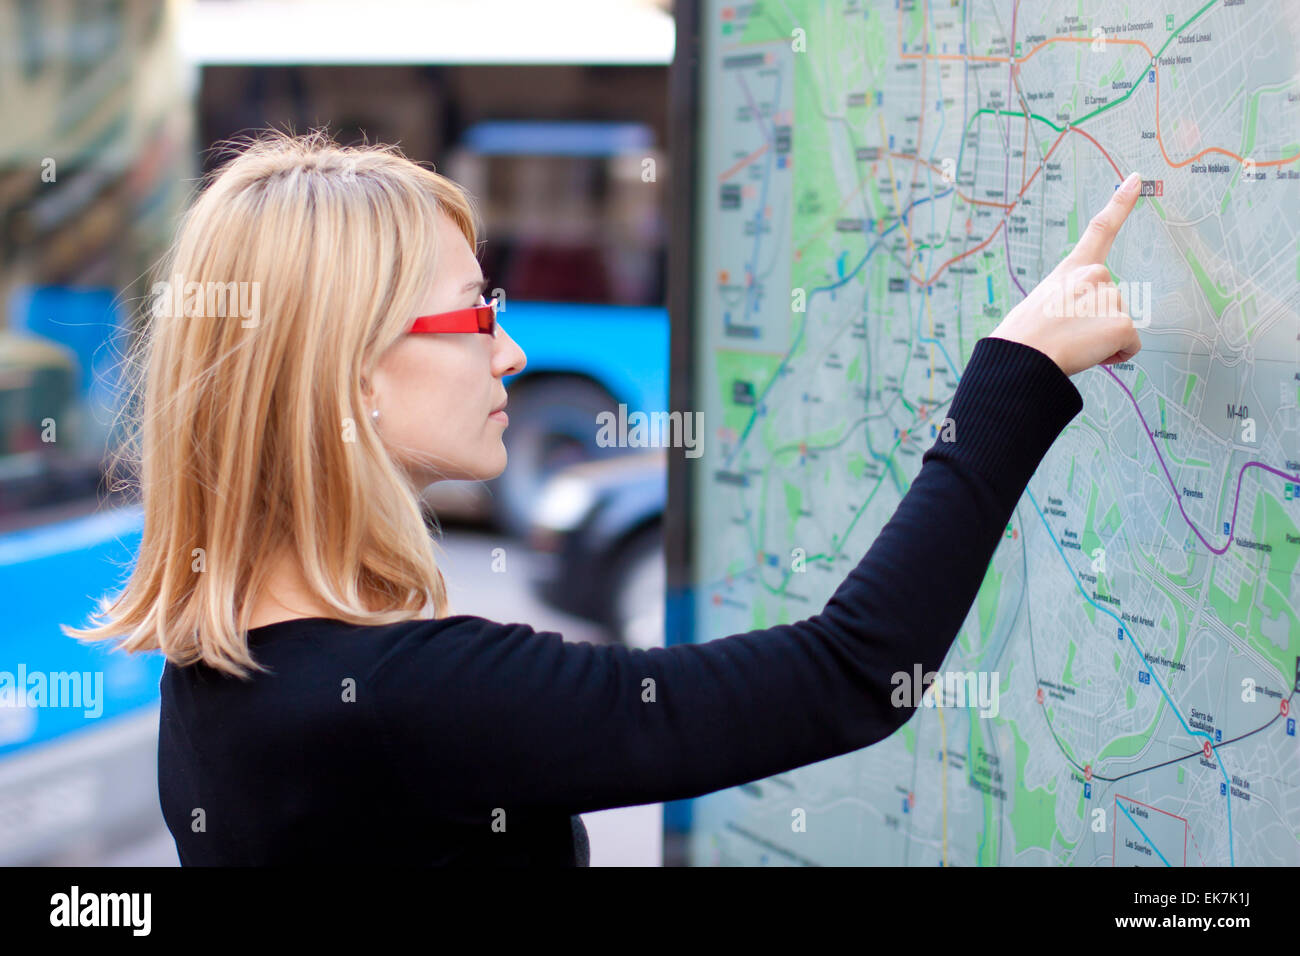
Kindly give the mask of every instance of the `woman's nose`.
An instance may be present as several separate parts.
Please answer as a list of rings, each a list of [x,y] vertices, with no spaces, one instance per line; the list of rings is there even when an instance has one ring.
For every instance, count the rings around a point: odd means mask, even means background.
[[[501,376],[506,376],[516,374],[524,369],[527,360],[524,352],[509,335],[498,320],[497,327],[497,334],[495,338],[496,350],[496,363],[501,370]]]

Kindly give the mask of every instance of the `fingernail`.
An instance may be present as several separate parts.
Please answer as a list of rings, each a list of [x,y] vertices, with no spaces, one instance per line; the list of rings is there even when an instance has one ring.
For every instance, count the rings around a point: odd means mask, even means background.
[[[1125,195],[1129,195],[1138,189],[1141,182],[1140,175],[1137,171],[1133,171],[1125,180],[1122,189]]]

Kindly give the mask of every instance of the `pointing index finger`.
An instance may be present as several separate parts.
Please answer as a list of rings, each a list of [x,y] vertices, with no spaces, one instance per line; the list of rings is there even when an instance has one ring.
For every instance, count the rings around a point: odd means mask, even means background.
[[[1116,190],[1109,202],[1093,217],[1076,245],[1067,257],[1072,265],[1100,264],[1104,263],[1119,229],[1133,208],[1140,192],[1140,175],[1133,171]]]

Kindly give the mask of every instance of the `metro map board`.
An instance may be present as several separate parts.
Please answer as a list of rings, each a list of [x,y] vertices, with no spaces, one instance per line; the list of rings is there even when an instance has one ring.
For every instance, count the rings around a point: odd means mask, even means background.
[[[689,859],[696,864],[1135,865],[1294,865],[1300,862],[1300,759],[1295,726],[1300,630],[1300,16],[1295,6],[1261,2],[1065,3],[768,0],[699,6],[692,325],[696,406],[705,412],[704,456],[693,464],[690,628],[695,641],[801,620],[819,611],[893,512],[933,442],[974,345],[1061,259],[1129,170],[1141,172],[1144,192],[1107,259],[1118,281],[1134,283],[1129,305],[1145,345],[1133,361],[1075,375],[1086,406],[1053,446],[1022,497],[944,668],[997,676],[997,715],[941,699],[877,746],[692,802]]]

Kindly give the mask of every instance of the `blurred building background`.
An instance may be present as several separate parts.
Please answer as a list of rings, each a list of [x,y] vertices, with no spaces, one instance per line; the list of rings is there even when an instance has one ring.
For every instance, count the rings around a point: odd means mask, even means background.
[[[668,0],[430,0],[422,2],[293,0],[0,0],[0,309],[0,591],[6,606],[0,637],[0,677],[36,672],[103,676],[102,712],[89,717],[85,708],[0,706],[0,863],[175,863],[158,808],[156,778],[157,685],[162,659],[102,653],[63,636],[57,625],[83,623],[98,598],[124,581],[139,539],[140,515],[131,487],[110,483],[109,458],[121,435],[121,371],[156,264],[222,140],[269,126],[301,132],[325,126],[342,142],[396,143],[413,160],[430,162],[478,196],[486,220],[483,269],[506,303],[500,318],[529,356],[526,371],[510,380],[509,468],[491,483],[439,483],[426,491],[430,525],[449,554],[448,578],[456,611],[531,623],[578,640],[662,643],[663,457],[598,445],[596,415],[604,409],[667,410],[668,337],[666,309],[667,70],[674,51]],[[588,814],[595,863],[658,863],[661,855],[660,807]],[[483,575],[494,549],[505,546],[512,558],[507,574]]]

